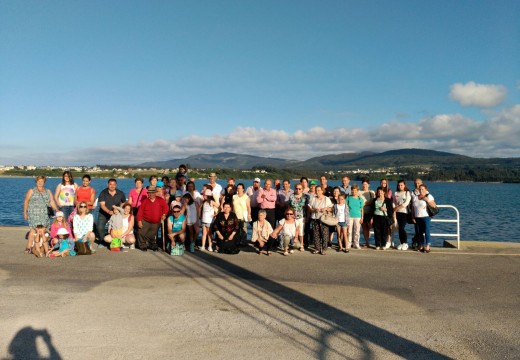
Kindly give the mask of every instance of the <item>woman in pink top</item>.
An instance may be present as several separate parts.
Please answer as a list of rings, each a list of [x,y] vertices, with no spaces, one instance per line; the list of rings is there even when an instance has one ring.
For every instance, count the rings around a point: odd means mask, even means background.
[[[143,187],[143,179],[141,178],[136,178],[134,182],[135,182],[135,188],[131,190],[130,191],[128,197],[128,201],[131,205],[133,210],[133,214],[136,215],[137,211],[140,206],[143,199],[147,198],[147,189]]]

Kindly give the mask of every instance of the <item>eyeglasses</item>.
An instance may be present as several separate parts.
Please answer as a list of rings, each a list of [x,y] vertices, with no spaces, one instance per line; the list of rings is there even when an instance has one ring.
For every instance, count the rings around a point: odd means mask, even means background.
[[[286,216],[290,216],[294,215],[294,213],[286,213]]]
[[[86,205],[83,205],[79,206],[79,208],[87,208],[87,206]]]
[[[298,190],[302,190],[302,188],[301,187],[297,187],[294,189]]]
[[[180,211],[178,209],[177,211],[173,211],[173,213],[180,213]]]

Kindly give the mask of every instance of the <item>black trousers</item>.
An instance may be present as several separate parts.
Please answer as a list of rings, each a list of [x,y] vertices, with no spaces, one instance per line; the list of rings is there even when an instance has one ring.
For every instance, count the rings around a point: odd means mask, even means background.
[[[145,221],[147,220],[142,220],[143,227],[139,230],[138,242],[139,248],[142,250],[146,249],[157,250],[158,246],[156,240],[158,229],[161,223],[152,223]]]
[[[399,235],[399,239],[401,244],[407,243],[407,235],[405,227],[407,223],[407,214],[405,213],[396,212],[396,216],[398,224]]]
[[[377,215],[373,215],[373,225],[374,235],[376,247],[383,247],[385,246],[388,233],[388,225],[386,220],[384,216]]]
[[[218,251],[219,253],[223,253],[236,250],[238,247],[240,243],[240,237],[236,235],[235,235],[232,240],[225,240],[227,239],[222,240],[217,237],[217,241]]]

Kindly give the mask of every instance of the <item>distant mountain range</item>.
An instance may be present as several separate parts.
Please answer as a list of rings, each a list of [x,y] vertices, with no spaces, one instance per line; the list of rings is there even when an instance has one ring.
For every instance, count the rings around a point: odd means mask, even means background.
[[[520,166],[520,158],[475,158],[441,151],[417,149],[399,149],[378,153],[370,152],[333,154],[315,157],[302,161],[277,158],[270,158],[232,153],[200,154],[187,157],[162,161],[147,162],[136,165],[142,167],[175,168],[182,164],[187,164],[191,168],[250,169],[254,167],[265,167],[283,169],[298,169],[331,170],[383,167],[388,166],[411,167],[409,166],[426,167],[436,165],[444,167],[485,166]]]

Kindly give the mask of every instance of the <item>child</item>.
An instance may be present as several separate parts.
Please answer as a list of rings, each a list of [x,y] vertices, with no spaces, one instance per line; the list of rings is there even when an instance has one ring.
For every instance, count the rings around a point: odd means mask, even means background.
[[[218,211],[218,203],[214,201],[214,197],[211,189],[207,188],[204,192],[204,200],[202,206],[202,212],[201,216],[202,226],[202,242],[200,250],[203,251],[205,250],[206,239],[208,239],[208,251],[212,251],[211,226],[214,220],[215,215]]]
[[[43,257],[43,254],[47,254],[49,251],[48,238],[49,240],[49,234],[46,229],[43,225],[38,225],[36,228],[36,233],[33,242],[30,246],[31,246],[32,252],[36,257]]]
[[[52,243],[53,249],[49,256],[51,258],[69,256],[74,256],[77,254],[74,250],[74,241],[69,235],[68,230],[64,228],[60,228],[57,232],[58,239],[52,239]]]
[[[178,168],[178,172],[176,173],[175,178],[178,179],[183,176],[186,178],[188,178],[187,168],[186,165],[182,164],[180,164]]]
[[[334,212],[338,220],[337,230],[339,247],[338,252],[343,251],[347,253],[349,252],[349,246],[347,245],[348,239],[348,228],[350,219],[349,214],[349,208],[345,201],[346,195],[345,193],[341,193],[338,197],[338,203],[334,205]]]
[[[123,218],[124,210],[120,207],[113,205],[113,210],[114,214],[110,218],[108,223],[109,227],[109,234],[105,236],[104,241],[109,244],[115,239],[122,239],[123,231]]]
[[[59,229],[64,228],[68,231],[70,235],[71,231],[69,224],[64,218],[64,213],[61,211],[57,211],[53,222],[50,229],[50,233],[51,241],[56,239],[57,241],[58,237],[57,233]]]
[[[187,227],[188,231],[187,242],[189,246],[189,251],[194,252],[195,241],[197,240],[198,235],[195,231],[195,225],[198,220],[198,209],[197,204],[189,193],[187,193],[182,196],[183,204],[186,210]]]

